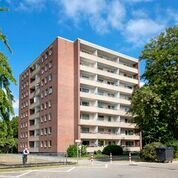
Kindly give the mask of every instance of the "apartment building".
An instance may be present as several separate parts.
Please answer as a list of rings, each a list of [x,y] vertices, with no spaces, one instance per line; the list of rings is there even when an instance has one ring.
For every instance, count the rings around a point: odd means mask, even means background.
[[[141,147],[141,138],[134,123],[132,123],[132,117],[128,112],[130,105],[130,98],[134,88],[139,85],[139,67],[138,60],[134,58],[80,39],[73,41],[57,37],[53,43],[20,75],[20,79],[19,128],[19,144],[18,149],[20,153],[26,147],[30,148],[30,152],[51,153],[61,153],[65,152],[69,145],[75,143],[75,140],[81,140],[82,145],[87,145],[87,149],[90,153],[95,150],[102,150],[105,145],[112,144],[117,144],[122,146],[125,150],[134,151],[139,151]]]

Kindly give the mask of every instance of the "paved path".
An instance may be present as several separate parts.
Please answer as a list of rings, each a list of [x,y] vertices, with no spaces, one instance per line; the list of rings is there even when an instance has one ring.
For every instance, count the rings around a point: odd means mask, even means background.
[[[79,164],[75,166],[62,167],[58,168],[50,168],[39,170],[30,170],[14,172],[8,172],[4,173],[0,172],[0,178],[178,178],[178,163],[164,163],[166,164],[158,163],[142,163],[142,162],[131,164],[129,166],[129,163],[125,161],[126,162],[111,162],[113,163],[105,162],[98,162],[94,161],[92,165],[88,160],[88,164],[82,164],[80,161]],[[87,163],[87,161],[84,162]]]

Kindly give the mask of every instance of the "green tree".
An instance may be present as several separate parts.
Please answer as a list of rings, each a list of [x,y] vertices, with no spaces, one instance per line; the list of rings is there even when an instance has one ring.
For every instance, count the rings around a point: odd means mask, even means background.
[[[18,140],[18,117],[14,117],[14,118],[11,119],[13,120],[1,120],[0,123],[0,152],[7,153],[17,152]]]
[[[8,62],[8,60],[7,56],[4,55],[2,51],[0,51],[0,119],[7,120],[10,118],[10,114],[12,114],[14,113],[12,105],[13,100],[13,96],[11,91],[10,88],[10,82],[16,83],[16,81],[14,77],[13,78],[12,70]],[[0,30],[0,40],[7,48],[10,52],[12,52],[7,40],[6,36]],[[5,11],[8,9],[4,8],[0,8],[0,11]]]
[[[145,45],[143,52],[141,54],[140,59],[141,61],[146,60],[146,68],[144,73],[142,77],[146,82],[144,86],[139,89],[136,89],[133,94],[132,97],[131,111],[135,119],[136,124],[138,125],[140,130],[143,134],[143,138],[145,143],[158,142],[160,141],[164,143],[171,139],[178,139],[178,25],[167,29],[154,39],[152,39],[149,43]]]

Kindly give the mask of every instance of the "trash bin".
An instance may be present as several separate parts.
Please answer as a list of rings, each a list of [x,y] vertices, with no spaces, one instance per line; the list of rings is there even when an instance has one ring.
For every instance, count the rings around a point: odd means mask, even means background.
[[[160,147],[156,148],[156,154],[158,158],[158,161],[161,162],[172,162],[174,155],[174,148],[170,147]]]

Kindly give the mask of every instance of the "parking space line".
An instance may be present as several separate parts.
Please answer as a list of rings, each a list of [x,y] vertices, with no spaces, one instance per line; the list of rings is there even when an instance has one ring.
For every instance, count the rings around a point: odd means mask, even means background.
[[[65,172],[70,172],[76,168],[74,167],[71,168]]]
[[[95,169],[108,168],[108,164],[93,164],[95,165],[90,165],[75,167],[78,168],[91,168]]]
[[[18,178],[28,174],[34,171],[29,171],[27,172],[26,172],[17,176],[13,176],[17,178]]]
[[[59,172],[63,173],[70,172],[74,169],[76,168],[74,167],[71,168],[66,170],[49,170],[51,169],[45,170],[32,170],[35,172],[48,172],[51,173],[49,172],[54,173],[61,173]]]

